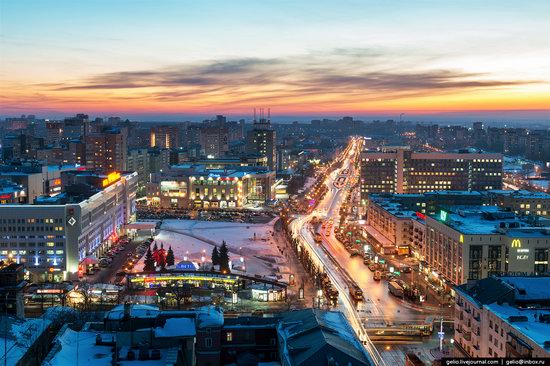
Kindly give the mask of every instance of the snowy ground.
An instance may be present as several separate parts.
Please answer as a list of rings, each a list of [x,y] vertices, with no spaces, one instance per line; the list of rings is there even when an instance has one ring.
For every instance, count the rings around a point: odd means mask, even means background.
[[[270,277],[280,275],[287,281],[290,272],[285,259],[280,253],[272,237],[274,220],[266,224],[258,224],[227,222],[190,220],[164,220],[160,232],[155,238],[158,246],[163,243],[166,250],[171,246],[175,256],[175,262],[183,261],[185,257],[189,260],[200,264],[204,255],[205,262],[210,262],[211,253],[215,245],[220,246],[224,239],[229,249],[230,260],[234,266],[242,266],[240,258],[244,259],[244,266],[248,275],[260,275]],[[143,257],[134,269],[140,270],[143,268]]]

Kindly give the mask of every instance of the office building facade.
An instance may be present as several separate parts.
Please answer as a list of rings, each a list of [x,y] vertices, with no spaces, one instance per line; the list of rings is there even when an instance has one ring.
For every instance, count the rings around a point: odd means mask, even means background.
[[[65,172],[62,178],[65,191],[58,194],[38,197],[33,204],[14,204],[0,205],[0,258],[5,261],[11,261],[24,264],[31,274],[32,280],[43,281],[58,281],[77,278],[84,269],[79,265],[88,255],[98,256],[107,250],[115,237],[124,233],[126,225],[135,219],[135,203],[137,184],[137,173],[126,174],[114,173],[107,176],[83,171]],[[91,189],[82,191],[78,183],[85,185]]]
[[[366,202],[370,193],[421,193],[438,190],[458,190],[479,191],[502,188],[502,154],[473,153],[468,151],[453,153],[424,153],[414,152],[406,147],[386,147],[379,151],[366,151],[361,154],[361,189],[362,199]]]

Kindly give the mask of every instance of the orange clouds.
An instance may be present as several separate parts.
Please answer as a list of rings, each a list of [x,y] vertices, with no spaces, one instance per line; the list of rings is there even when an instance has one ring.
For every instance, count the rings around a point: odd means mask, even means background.
[[[429,70],[414,68],[405,71],[384,67],[384,59],[367,50],[362,53],[357,50],[351,55],[339,50],[336,58],[333,54],[317,54],[304,57],[269,59],[245,58],[180,65],[168,68],[98,74],[78,81],[28,85],[3,86],[0,95],[3,113],[17,113],[17,111],[72,112],[82,111],[100,114],[187,114],[248,113],[252,105],[269,105],[277,110],[279,114],[317,114],[348,113],[361,114],[386,111],[406,111],[411,114],[435,111],[498,110],[542,110],[550,108],[550,86],[543,81],[532,80],[498,79],[491,75],[450,70]]]

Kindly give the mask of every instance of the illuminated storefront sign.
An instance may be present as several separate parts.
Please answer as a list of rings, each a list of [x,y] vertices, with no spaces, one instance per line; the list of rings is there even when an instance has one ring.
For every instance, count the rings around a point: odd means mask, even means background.
[[[527,260],[529,257],[529,249],[517,249],[517,254],[516,259],[519,260]]]
[[[518,239],[514,239],[513,241],[512,239],[511,247],[514,248],[521,248],[521,241]]]
[[[420,212],[416,212],[416,214],[415,212],[416,216],[423,220],[426,220],[426,215]]]
[[[121,176],[120,172],[114,172],[107,175],[107,178],[102,181],[102,185],[104,188],[120,180]]]
[[[441,210],[440,213],[440,217],[441,221],[445,221],[444,222],[447,220],[448,213],[445,211]]]

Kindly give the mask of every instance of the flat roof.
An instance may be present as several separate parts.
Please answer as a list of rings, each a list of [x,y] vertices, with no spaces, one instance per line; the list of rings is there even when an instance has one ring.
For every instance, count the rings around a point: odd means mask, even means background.
[[[539,316],[550,316],[550,311],[546,309],[520,309],[507,304],[491,303],[493,304],[485,305],[485,307],[507,323],[518,332],[527,337],[536,344],[543,349],[545,349],[544,344],[545,342],[550,341],[550,323],[539,321]]]
[[[521,227],[527,226],[524,222],[520,221],[517,217],[511,213],[500,211],[498,207],[492,206],[470,206],[472,207],[455,208],[458,212],[446,212],[446,218],[444,222],[442,219],[442,214],[428,215],[433,219],[463,234],[470,235],[484,235],[499,234],[498,230],[500,223],[516,223]],[[484,214],[495,214],[495,217],[491,219],[487,218]],[[503,215],[499,218],[497,215]],[[508,216],[513,215],[513,217]]]

